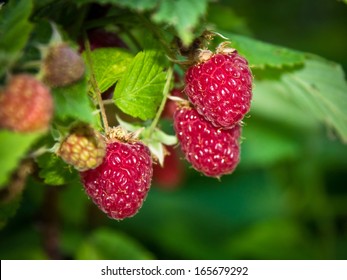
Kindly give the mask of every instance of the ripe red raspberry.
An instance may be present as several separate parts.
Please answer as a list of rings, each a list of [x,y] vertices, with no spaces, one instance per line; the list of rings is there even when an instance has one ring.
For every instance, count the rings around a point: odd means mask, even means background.
[[[171,146],[166,146],[167,151],[168,153],[165,157],[163,166],[157,164],[153,166],[153,180],[159,188],[170,190],[168,189],[173,190],[179,187],[181,183],[184,178],[185,172],[183,163],[180,160],[180,156],[177,151],[177,149],[175,149]]]
[[[86,192],[92,199],[97,206],[111,218],[118,220],[131,217],[137,213],[141,207],[149,191],[153,172],[152,165],[152,161],[149,149],[142,143],[137,141],[126,143],[115,140],[107,143],[107,148],[106,155],[102,164],[94,169],[88,170],[80,173]]]
[[[221,48],[216,54],[212,54],[204,53],[203,57],[204,61],[192,66],[187,70],[185,78],[186,84],[186,92],[190,100],[196,107],[197,111],[213,124],[214,126],[227,129],[231,128],[236,124],[241,121],[250,108],[250,104],[252,96],[252,75],[247,61],[234,50]]]
[[[209,122],[207,121],[193,108],[184,107],[178,110],[177,110],[174,116],[174,127],[183,152],[186,158],[193,166],[196,170],[202,172],[204,175],[214,177],[219,177],[223,175],[232,173],[238,164],[240,159],[240,152],[239,141],[241,130],[240,125],[235,125],[232,129],[226,130],[219,129],[215,127]]]
[[[19,132],[25,132],[44,131],[48,129],[53,113],[53,99],[50,90],[33,76],[23,74],[12,77],[8,84],[0,95],[0,127]]]
[[[69,135],[63,140],[57,152],[57,153],[63,160],[69,164],[73,165],[77,170],[82,171],[95,168],[101,164],[105,155],[106,151],[106,144],[104,139],[102,135],[98,132],[92,128],[88,126],[82,125],[83,126],[74,127],[71,131]]]
[[[85,65],[83,60],[81,56],[74,50],[70,46],[65,43],[62,43],[51,46],[48,50],[47,53],[43,60],[42,68],[43,74],[43,81],[51,87],[60,87],[67,86],[81,79],[85,71]]]

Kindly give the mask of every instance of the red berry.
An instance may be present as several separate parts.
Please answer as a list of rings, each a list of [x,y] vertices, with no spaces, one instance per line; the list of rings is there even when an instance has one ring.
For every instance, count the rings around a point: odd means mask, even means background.
[[[0,95],[0,127],[19,132],[24,132],[43,131],[48,129],[53,113],[53,99],[50,90],[33,76],[22,74],[21,75],[13,76]]]
[[[81,172],[81,178],[87,194],[91,197],[95,204],[111,218],[118,220],[131,217],[137,213],[141,207],[149,191],[153,172],[152,165],[152,161],[149,149],[142,142],[134,142],[124,143],[114,139],[114,142],[108,142],[106,155],[102,164],[96,168]]]
[[[43,81],[48,85],[52,87],[60,87],[67,86],[81,79],[85,71],[85,65],[83,60],[81,56],[74,50],[70,46],[65,43],[50,46],[47,53],[43,61]]]
[[[232,173],[238,164],[240,159],[240,152],[239,141],[241,130],[239,125],[234,126],[232,129],[226,130],[219,129],[215,127],[209,122],[204,119],[195,109],[184,107],[178,110],[177,110],[174,116],[174,127],[183,152],[186,158],[196,170],[201,172],[207,176],[215,177],[219,177],[223,175]]]
[[[252,96],[252,75],[247,61],[235,51],[214,54],[201,63],[193,65],[187,70],[185,78],[186,84],[186,92],[190,100],[196,107],[197,111],[215,126],[227,129],[231,128],[236,124],[241,121],[250,108],[250,104]]]
[[[176,149],[171,146],[166,147],[169,154],[165,156],[163,166],[157,164],[153,166],[153,179],[156,184],[163,189],[174,189],[180,186],[184,176],[184,167],[182,163],[179,158],[179,156]]]

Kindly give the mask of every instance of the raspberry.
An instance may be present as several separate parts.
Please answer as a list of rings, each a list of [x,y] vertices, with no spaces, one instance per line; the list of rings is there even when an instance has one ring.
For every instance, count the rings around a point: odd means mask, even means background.
[[[226,130],[218,129],[209,122],[204,119],[195,109],[184,107],[178,110],[177,110],[174,116],[174,127],[183,152],[186,158],[196,170],[202,172],[204,175],[212,177],[219,177],[223,175],[232,173],[236,167],[240,159],[240,152],[239,141],[241,130],[240,125],[235,125],[232,129]]]
[[[12,77],[8,84],[0,95],[0,127],[19,132],[25,132],[44,131],[48,129],[53,113],[53,99],[50,90],[38,80],[32,76],[24,74],[20,74]]]
[[[168,189],[173,190],[180,186],[184,176],[184,166],[180,160],[179,155],[176,149],[171,146],[166,146],[167,151],[168,153],[165,157],[163,166],[157,164],[153,166],[153,179],[157,186],[163,189]]]
[[[186,92],[190,100],[195,106],[198,112],[202,115],[215,126],[226,129],[232,128],[237,123],[241,121],[250,108],[250,104],[252,96],[252,75],[246,59],[239,55],[236,50],[220,48],[215,55],[204,51],[200,57],[203,62],[193,65],[187,70],[185,78],[186,84]]]
[[[88,126],[79,126],[72,129],[71,132],[62,142],[57,153],[63,160],[69,164],[73,165],[77,170],[82,171],[95,168],[101,164],[105,155],[106,151],[106,145],[103,136],[92,128]]]
[[[43,81],[48,85],[52,87],[60,87],[67,86],[81,79],[85,71],[85,66],[82,57],[78,53],[65,43],[61,43],[49,47],[47,54],[43,61]]]
[[[114,139],[107,144],[107,148],[106,155],[102,164],[97,168],[81,172],[81,178],[87,194],[91,197],[95,204],[111,218],[118,220],[131,217],[137,213],[141,207],[146,197],[149,190],[153,172],[152,165],[152,161],[149,149],[142,142],[136,141],[132,141],[128,143],[124,143]]]

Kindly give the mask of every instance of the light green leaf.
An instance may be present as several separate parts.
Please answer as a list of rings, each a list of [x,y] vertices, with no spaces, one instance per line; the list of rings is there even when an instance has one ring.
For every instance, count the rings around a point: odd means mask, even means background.
[[[144,248],[137,242],[126,235],[120,232],[110,229],[105,228],[101,228],[91,233],[89,238],[85,240],[77,250],[77,254],[76,259],[91,259],[95,260],[99,259],[104,260],[130,260],[149,259],[153,259],[153,255]]]
[[[122,49],[116,48],[100,48],[91,52],[91,56],[93,63],[94,74],[100,90],[102,92],[106,91],[110,87],[116,83],[122,76],[127,67],[130,63],[133,57],[130,53]],[[85,52],[83,56],[86,61]],[[87,60],[85,64],[88,64]]]
[[[55,104],[55,114],[59,119],[64,120],[71,118],[85,122],[95,124],[96,119],[93,115],[93,109],[90,101],[88,95],[88,89],[86,79],[84,79],[70,86],[64,87],[55,88],[53,91],[53,95]]]
[[[28,133],[24,134],[7,131],[2,130],[4,131],[0,131],[0,184],[2,187],[7,183],[12,171],[17,167],[20,161],[33,143],[42,135],[39,133]]]
[[[32,29],[32,25],[29,21],[32,9],[32,0],[22,0],[20,1],[11,1],[0,9],[0,75],[2,75],[8,67],[12,65],[18,58],[28,39]]]
[[[178,0],[174,1],[162,1],[158,9],[152,17],[153,21],[157,23],[163,23],[171,25],[177,30],[179,36],[182,40],[185,45],[189,45],[193,39],[193,31],[196,26],[200,23],[201,18],[206,12],[208,4],[208,0],[193,0],[189,1],[183,0]]]
[[[43,179],[45,184],[52,185],[62,185],[77,179],[79,178],[77,173],[75,169],[67,164],[59,157],[53,153],[46,153],[41,156],[37,158],[37,162],[40,169],[39,176]]]
[[[347,143],[347,85],[342,68],[338,64],[321,59],[313,56],[309,56],[305,63],[305,66],[297,70],[284,73],[280,76],[279,82],[275,82],[270,80],[256,81],[254,96],[259,99],[264,99],[265,97],[261,95],[267,89],[276,94],[282,95],[284,99],[297,105],[302,111],[302,122],[305,122],[305,114],[309,119],[313,116],[321,122],[336,130],[343,142]],[[271,96],[267,96],[270,102]],[[269,106],[268,110],[273,110]]]
[[[138,53],[126,70],[122,78],[116,86],[113,98],[116,104],[123,112],[134,117],[138,117],[143,120],[146,120],[154,117],[163,97],[162,93],[165,84],[166,74],[164,71],[165,64],[163,54],[155,50],[146,50],[146,51]]]
[[[232,44],[231,46],[236,49],[242,55],[247,59],[251,67],[261,68],[265,68],[267,66],[281,68],[285,66],[289,66],[302,65],[305,61],[305,54],[297,51],[267,43],[262,42],[251,38],[226,32],[221,32],[224,36],[228,37]]]

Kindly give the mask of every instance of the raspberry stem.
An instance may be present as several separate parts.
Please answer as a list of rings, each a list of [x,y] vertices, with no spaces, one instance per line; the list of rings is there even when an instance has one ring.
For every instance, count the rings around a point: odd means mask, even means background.
[[[91,73],[90,78],[92,86],[95,92],[97,97],[97,101],[99,106],[103,124],[106,135],[107,135],[109,131],[109,127],[107,118],[103,102],[102,100],[100,88],[98,86],[94,73],[93,62],[91,56],[91,52],[90,43],[85,33],[85,39],[84,41],[86,54],[87,60],[90,70]]]
[[[173,72],[173,68],[174,67],[170,66],[167,71],[167,77],[163,92],[163,98],[161,102],[160,106],[153,121],[152,122],[150,128],[149,126],[149,131],[148,133],[149,137],[150,137],[158,123],[161,115],[163,111],[169,94],[171,81],[172,80]]]

